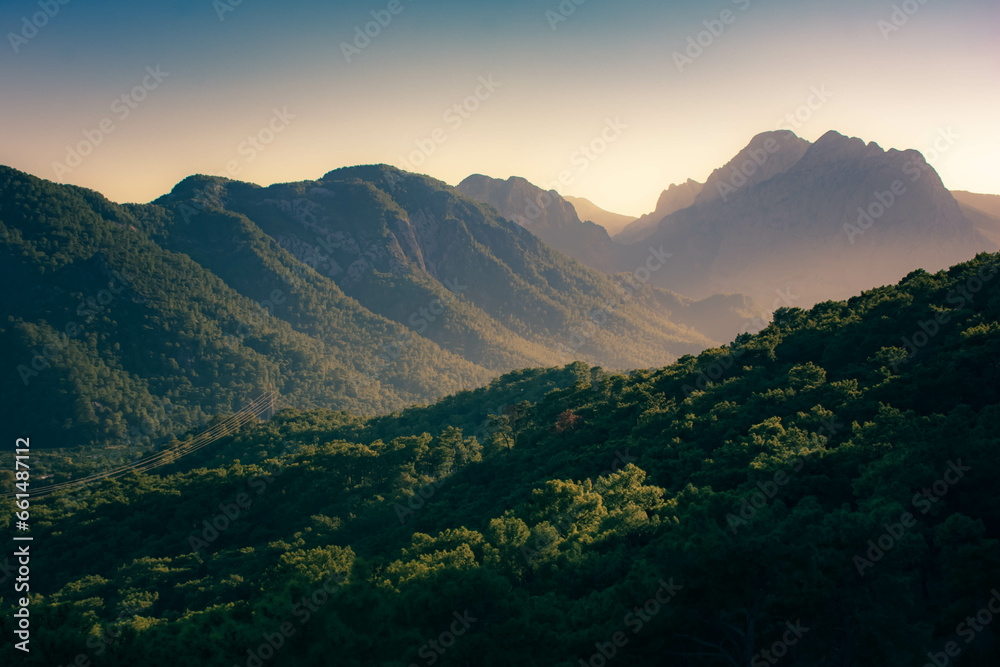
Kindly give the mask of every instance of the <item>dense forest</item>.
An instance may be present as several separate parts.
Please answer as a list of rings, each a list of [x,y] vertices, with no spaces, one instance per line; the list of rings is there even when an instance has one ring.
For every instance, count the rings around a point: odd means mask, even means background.
[[[696,302],[644,285],[632,275],[610,277],[558,254],[522,228],[440,182],[387,167],[342,169],[318,181],[265,188],[214,177],[190,177],[152,205],[119,205],[90,190],[52,183],[0,166],[0,279],[11,288],[0,305],[1,421],[13,430],[31,429],[40,447],[66,450],[40,465],[46,473],[78,474],[116,460],[130,460],[207,423],[214,415],[236,411],[267,390],[277,391],[285,407],[347,410],[360,415],[383,414],[478,386],[517,368],[555,366],[578,360],[617,369],[662,365],[732,337],[747,322],[763,322],[760,309],[739,296],[718,297]]]
[[[429,405],[376,416],[327,409],[285,410],[153,474],[136,474],[38,500],[33,507],[32,651],[25,665],[297,665],[492,665],[599,666],[608,664],[873,666],[990,665],[1000,662],[994,617],[1000,595],[1000,508],[994,492],[1000,469],[1000,255],[985,254],[942,273],[913,272],[897,285],[874,289],[847,301],[778,309],[768,327],[655,370],[614,373],[579,362],[556,368],[518,371]],[[137,265],[120,307],[132,308],[149,277]],[[0,632],[11,637],[12,601],[4,588]],[[3,500],[0,526],[11,521],[12,501]],[[88,334],[75,345],[100,345],[99,334]],[[13,665],[13,646],[2,645],[2,661]],[[51,252],[54,272],[67,263]]]

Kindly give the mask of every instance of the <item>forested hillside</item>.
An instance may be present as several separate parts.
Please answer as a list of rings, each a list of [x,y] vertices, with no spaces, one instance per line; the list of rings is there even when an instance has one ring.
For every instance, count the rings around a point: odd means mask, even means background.
[[[156,202],[174,214],[172,225],[150,224],[155,238],[168,247],[187,253],[241,291],[250,289],[244,274],[257,275],[254,258],[233,257],[230,245],[248,246],[241,231],[219,226],[205,212],[240,218],[244,227],[282,247],[303,266],[313,270],[369,310],[403,326],[474,363],[490,369],[507,370],[576,359],[620,369],[660,365],[709,343],[730,339],[760,312],[747,298],[734,296],[696,302],[665,290],[646,287],[651,274],[671,260],[648,253],[627,273],[614,277],[586,267],[546,246],[539,238],[441,182],[380,164],[337,169],[318,180],[261,187],[217,178],[191,177]],[[427,307],[441,299],[443,313]]]
[[[160,247],[141,228],[158,213],[167,221],[173,218],[158,207],[119,207],[93,192],[44,182],[7,168],[0,170],[0,219],[5,237],[0,249],[3,283],[12,287],[4,301],[0,337],[5,368],[0,384],[5,400],[0,408],[0,419],[15,431],[30,427],[42,447],[123,448],[132,452],[163,436],[190,428],[217,413],[233,411],[272,385],[296,405],[342,407],[364,412],[384,411],[488,381],[490,372],[417,337],[409,338],[407,328],[375,315],[308,270],[298,271],[287,256],[251,228],[235,242],[223,241],[227,254],[266,255],[270,275],[258,265],[247,266],[246,279],[272,282],[267,291],[243,293],[186,255]],[[407,354],[376,374],[369,371],[382,345],[400,339],[408,340]],[[224,223],[240,226],[242,220],[201,221],[203,229],[225,231]],[[304,303],[312,311],[301,319],[279,316]]]
[[[716,297],[699,303],[647,285],[632,275],[610,277],[556,253],[529,233],[438,181],[386,167],[360,167],[332,172],[319,181],[264,188],[214,177],[190,177],[153,205],[118,205],[89,190],[47,182],[9,168],[0,168],[0,277],[10,289],[0,308],[2,360],[0,419],[15,431],[31,427],[40,447],[75,450],[77,471],[83,455],[130,459],[221,414],[236,411],[267,390],[278,391],[280,405],[381,414],[482,385],[505,371],[583,361],[613,368],[659,366],[732,337],[737,330],[763,322],[761,310],[742,297]]]
[[[994,483],[1000,473],[1000,255],[983,255],[943,273],[912,272],[901,283],[807,310],[781,308],[768,328],[658,370],[616,374],[582,364],[513,373],[430,406],[369,418],[326,410],[286,410],[157,475],[136,475],[36,502],[33,511],[33,652],[21,664],[167,665],[538,665],[562,667],[611,664],[867,666],[992,665],[1000,659],[993,620],[1000,587],[1000,509]],[[4,637],[12,633],[10,610],[0,615]],[[11,521],[11,502],[0,506],[0,524]],[[1,659],[10,663],[14,648],[5,643]]]

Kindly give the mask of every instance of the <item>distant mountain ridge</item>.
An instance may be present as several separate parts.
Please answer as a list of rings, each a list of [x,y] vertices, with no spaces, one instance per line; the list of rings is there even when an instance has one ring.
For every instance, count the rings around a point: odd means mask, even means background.
[[[626,276],[609,277],[554,251],[534,235],[439,181],[379,165],[338,169],[317,180],[263,187],[211,176],[190,176],[150,205],[118,205],[89,190],[49,182],[0,166],[0,274],[13,293],[4,301],[0,334],[7,371],[0,380],[5,397],[0,416],[12,428],[31,427],[49,445],[116,447],[128,453],[199,424],[215,414],[235,411],[266,390],[275,389],[285,404],[380,414],[484,384],[506,370],[563,365],[577,359],[619,370],[662,364],[733,338],[749,320],[763,324],[764,312],[742,296],[696,302]],[[47,420],[40,409],[72,419]]]
[[[513,177],[503,180],[476,174],[465,179],[455,187],[458,191],[471,198],[496,208],[502,215],[532,232],[551,247],[576,259],[589,266],[608,273],[626,270],[620,252],[605,229],[592,222],[583,222],[572,205],[555,191],[544,191],[521,177]]]
[[[665,190],[661,194],[654,211],[635,220],[628,225],[614,237],[615,241],[623,244],[638,243],[654,232],[660,221],[673,212],[687,208],[693,204],[705,185],[689,179],[684,184],[672,184]]]
[[[674,259],[650,279],[655,285],[697,298],[726,293],[745,293],[762,303],[787,305],[808,306],[823,300],[843,298],[875,285],[892,284],[914,269],[938,270],[973,257],[978,252],[996,250],[1000,244],[999,207],[987,196],[951,194],[918,151],[888,149],[831,131],[811,143],[784,129],[757,135],[725,165],[713,171],[704,184],[691,180],[663,191],[655,211],[632,222],[610,240],[588,236],[576,217],[561,215],[561,202],[549,207],[560,215],[545,219],[539,234],[564,252],[604,271],[632,271],[650,248],[664,248]],[[522,196],[542,196],[521,178],[486,183],[480,175],[465,194],[489,203],[515,221]],[[510,197],[510,183],[517,183],[517,196]]]
[[[970,220],[978,231],[996,246],[1000,247],[1000,195],[979,194],[962,191],[952,191],[952,194],[959,203],[964,215]]]
[[[717,172],[715,192],[709,191],[710,184],[692,207],[670,214],[645,241],[678,251],[679,261],[656,275],[655,282],[694,296],[739,289],[762,301],[776,290],[791,289],[805,305],[861,291],[868,286],[891,283],[915,269],[937,270],[995,248],[963,215],[959,205],[917,151],[884,150],[875,144],[829,132],[803,151],[803,142],[787,140],[787,133],[770,133],[757,137],[730,166],[764,163],[757,178],[751,175],[743,185]]]
[[[719,200],[725,202],[745,188],[752,188],[786,172],[797,164],[805,155],[811,145],[808,141],[800,138],[790,131],[779,130],[759,134],[752,138],[749,144],[721,168],[714,170],[695,199],[694,205],[703,206]]]
[[[3,306],[0,340],[7,368],[0,389],[13,399],[0,407],[0,416],[14,428],[44,421],[38,437],[55,445],[108,445],[126,453],[192,427],[214,415],[237,410],[268,387],[296,405],[381,413],[479,385],[505,371],[582,361],[616,370],[654,366],[726,341],[768,315],[760,308],[803,307],[897,281],[917,269],[933,271],[998,247],[997,197],[949,192],[918,151],[894,151],[831,131],[811,145],[787,131],[760,134],[703,185],[691,181],[667,190],[657,208],[673,211],[642,231],[642,242],[619,244],[600,225],[582,221],[571,203],[520,178],[469,177],[458,188],[379,164],[338,169],[316,180],[261,187],[217,177],[191,176],[150,205],[118,205],[87,189],[59,185],[0,166],[0,275],[11,288]],[[39,407],[70,418],[54,422],[35,412]]]
[[[964,191],[959,191],[953,190],[952,194],[961,205],[974,208],[994,217],[1000,218],[1000,195],[992,194],[980,194]]]
[[[574,206],[579,218],[584,221],[591,221],[605,228],[609,235],[613,237],[634,221],[635,217],[610,212],[599,207],[588,199],[564,195],[564,199]]]

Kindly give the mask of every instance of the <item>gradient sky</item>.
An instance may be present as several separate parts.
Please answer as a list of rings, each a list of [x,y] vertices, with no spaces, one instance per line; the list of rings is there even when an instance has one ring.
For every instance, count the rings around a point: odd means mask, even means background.
[[[780,119],[806,102],[814,86],[831,92],[795,131],[812,141],[831,128],[888,147],[930,149],[939,130],[949,128],[960,138],[944,153],[929,157],[949,188],[1000,194],[1000,39],[1000,1],[927,0],[893,32],[884,34],[878,21],[890,22],[894,3],[853,0],[728,0],[666,3],[661,0],[564,0],[576,10],[553,29],[545,12],[559,12],[560,0],[399,0],[402,9],[349,64],[341,50],[390,0],[331,3],[314,0],[179,0],[163,1],[5,0],[0,4],[0,91],[0,162],[44,178],[94,188],[117,201],[150,201],[191,173],[225,174],[260,184],[316,178],[339,166],[383,162],[425,173],[454,184],[473,172],[503,178],[517,174],[545,187],[569,171],[565,194],[587,197],[607,209],[635,216],[650,211],[668,183],[704,179],[761,131],[774,129]],[[695,60],[679,72],[673,56],[726,9],[735,17]],[[148,79],[147,66],[169,74],[123,117],[121,97]],[[477,91],[478,79],[491,77],[500,85],[463,118],[447,111]],[[616,119],[625,126],[593,160],[578,153]],[[101,141],[75,168],[57,175],[56,163],[66,164],[68,147],[89,142],[84,133]],[[280,129],[265,146],[242,143],[271,124]],[[423,160],[409,161],[421,139],[436,150]],[[54,16],[39,15],[37,35],[23,25],[48,4]],[[295,117],[276,122],[275,108]]]

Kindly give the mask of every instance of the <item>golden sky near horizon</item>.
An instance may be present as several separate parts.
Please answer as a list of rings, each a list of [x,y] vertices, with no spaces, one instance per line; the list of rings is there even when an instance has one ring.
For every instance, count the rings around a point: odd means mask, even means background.
[[[660,192],[671,183],[705,179],[759,133],[781,125],[812,141],[831,129],[890,148],[922,150],[951,189],[1000,194],[997,165],[1000,155],[1000,62],[994,40],[998,3],[958,2],[949,9],[928,3],[889,33],[877,22],[889,20],[891,8],[849,3],[838,8],[810,2],[776,8],[741,0],[655,14],[650,2],[586,3],[552,28],[543,2],[484,17],[466,5],[406,3],[365,47],[345,56],[344,47],[385,3],[373,3],[327,15],[314,8],[302,16],[245,3],[220,19],[199,4],[169,15],[155,35],[125,33],[142,12],[101,22],[100,8],[67,5],[15,53],[3,54],[0,84],[5,91],[0,162],[51,180],[94,188],[116,201],[150,201],[191,173],[213,173],[261,184],[318,178],[335,167],[382,162],[433,176],[454,185],[473,172],[503,178],[516,174],[544,187],[563,177],[562,194],[586,197],[607,210],[637,216],[652,210]],[[31,6],[5,8],[1,25],[14,30]],[[959,138],[944,152],[932,151],[938,131],[949,128]],[[702,52],[678,68],[676,59],[701,32]],[[706,33],[725,10],[730,12],[718,36]]]

